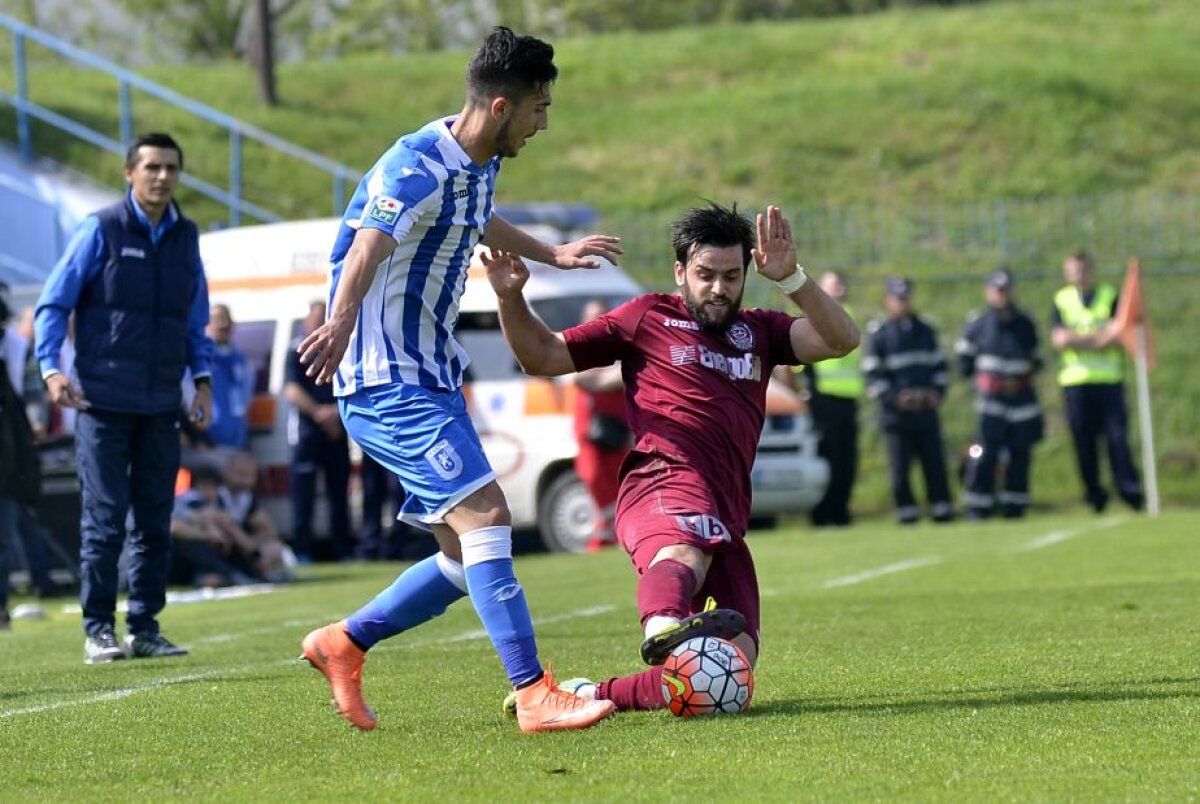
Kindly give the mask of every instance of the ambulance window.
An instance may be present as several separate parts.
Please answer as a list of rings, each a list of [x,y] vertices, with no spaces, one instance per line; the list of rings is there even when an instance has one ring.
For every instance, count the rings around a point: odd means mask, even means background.
[[[470,381],[490,381],[511,379],[523,376],[500,330],[498,316],[495,312],[465,312],[460,314],[455,331],[455,337],[472,358],[468,369]]]
[[[584,307],[592,298],[598,298],[606,302],[610,309],[618,306],[632,297],[626,295],[589,295],[585,296],[571,296],[540,300],[531,302],[531,306],[552,331],[561,331],[580,323]]]
[[[276,325],[275,321],[237,321],[234,327],[232,337],[234,345],[244,355],[254,371],[254,393],[259,394],[268,393],[270,360],[272,355]]]

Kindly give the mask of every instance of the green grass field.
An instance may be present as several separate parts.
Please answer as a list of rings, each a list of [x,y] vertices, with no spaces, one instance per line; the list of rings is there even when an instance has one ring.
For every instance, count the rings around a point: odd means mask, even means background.
[[[764,640],[754,705],[746,715],[682,721],[663,713],[623,713],[587,732],[524,736],[500,712],[503,676],[469,606],[462,602],[439,620],[376,648],[367,665],[366,690],[382,721],[375,733],[355,733],[332,711],[323,679],[294,658],[305,631],[348,612],[392,579],[396,565],[322,567],[314,580],[258,597],[169,607],[163,622],[168,634],[193,648],[190,658],[83,666],[78,617],[60,613],[0,636],[0,800],[446,800],[533,801],[854,800],[1193,800],[1200,796],[1200,552],[1197,514],[1173,512],[1155,521],[1129,515],[1035,517],[1025,522],[900,529],[877,522],[834,534],[786,528],[753,536],[764,596]],[[639,669],[632,572],[622,554],[521,556],[517,568],[531,600],[543,654],[562,676],[619,674]]]

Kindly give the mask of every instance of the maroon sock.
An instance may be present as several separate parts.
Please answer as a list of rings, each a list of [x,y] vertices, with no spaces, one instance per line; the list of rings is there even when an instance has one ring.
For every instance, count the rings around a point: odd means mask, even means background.
[[[650,616],[666,616],[684,620],[690,613],[692,595],[696,584],[696,579],[692,570],[681,562],[671,559],[665,559],[648,568],[637,581],[637,599],[641,621],[644,625]]]
[[[634,710],[651,710],[665,707],[666,703],[662,691],[663,666],[655,666],[636,674],[598,683],[596,696],[598,700],[612,700],[619,711]]]

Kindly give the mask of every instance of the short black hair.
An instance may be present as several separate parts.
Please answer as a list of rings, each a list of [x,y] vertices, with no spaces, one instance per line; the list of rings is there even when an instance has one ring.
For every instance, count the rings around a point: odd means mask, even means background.
[[[125,166],[129,170],[137,166],[139,158],[139,149],[144,146],[171,149],[175,150],[179,156],[180,166],[182,170],[184,159],[184,155],[180,146],[169,134],[158,132],[152,132],[138,135],[130,145],[126,155]]]
[[[201,484],[221,485],[223,480],[222,472],[216,467],[206,463],[201,463],[191,468],[191,486],[194,487]]]
[[[532,36],[516,34],[506,26],[496,26],[472,58],[467,69],[468,101],[476,106],[486,105],[493,97],[515,98],[536,93],[555,81],[559,70],[553,63],[554,49],[551,45]]]
[[[736,202],[729,208],[710,201],[708,207],[692,208],[674,223],[672,228],[675,257],[681,263],[686,264],[694,248],[700,245],[723,247],[741,245],[743,253],[743,267],[748,267],[754,245],[754,228],[749,219],[738,211]]]

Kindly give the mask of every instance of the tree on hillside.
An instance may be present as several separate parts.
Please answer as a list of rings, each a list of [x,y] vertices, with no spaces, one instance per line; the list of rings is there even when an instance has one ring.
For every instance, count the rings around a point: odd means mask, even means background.
[[[132,19],[147,21],[152,38],[161,42],[163,51],[179,53],[185,59],[201,58],[214,60],[244,57],[255,71],[258,81],[260,98],[265,105],[277,104],[273,31],[277,21],[300,4],[302,0],[174,0],[166,4],[158,0],[115,0],[115,4]]]

